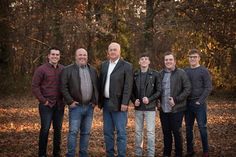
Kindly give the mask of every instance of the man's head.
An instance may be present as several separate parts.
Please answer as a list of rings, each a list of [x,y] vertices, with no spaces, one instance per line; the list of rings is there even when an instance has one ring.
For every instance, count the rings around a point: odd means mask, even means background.
[[[58,64],[58,63],[60,59],[60,50],[58,48],[54,47],[50,48],[48,52],[48,57],[47,55],[49,63],[54,65]]]
[[[142,53],[139,58],[139,64],[141,68],[148,68],[150,64],[150,60],[149,55],[148,53]]]
[[[199,50],[195,49],[191,49],[188,54],[189,62],[190,66],[194,68],[194,67],[198,67],[200,65],[199,61],[200,63],[200,54]]]
[[[88,61],[88,54],[86,50],[82,48],[80,48],[76,50],[75,55],[76,64],[81,65],[86,65]]]
[[[118,59],[119,57],[120,59],[120,55],[121,51],[120,48],[120,44],[116,43],[117,42],[112,42],[108,47],[108,56],[111,61],[114,61]]]
[[[165,68],[168,70],[173,71],[175,68],[176,64],[176,60],[175,56],[171,51],[170,53],[169,51],[165,53],[164,56],[164,60]]]

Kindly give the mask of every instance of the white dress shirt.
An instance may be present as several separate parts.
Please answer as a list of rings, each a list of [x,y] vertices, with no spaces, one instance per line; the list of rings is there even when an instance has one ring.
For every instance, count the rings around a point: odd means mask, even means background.
[[[115,67],[119,60],[118,58],[117,60],[113,62],[111,61],[109,61],[109,65],[107,75],[105,84],[104,97],[109,98],[109,94],[110,82],[110,76]]]

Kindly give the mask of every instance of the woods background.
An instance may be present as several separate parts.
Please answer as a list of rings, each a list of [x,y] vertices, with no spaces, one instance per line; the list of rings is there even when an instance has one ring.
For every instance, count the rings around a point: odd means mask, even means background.
[[[83,47],[88,50],[90,63],[98,68],[101,61],[106,58],[106,52],[108,44],[112,41],[116,41],[120,43],[122,48],[122,57],[133,63],[137,69],[137,57],[141,52],[148,51],[151,55],[152,67],[158,70],[162,68],[163,60],[162,55],[166,50],[171,50],[177,54],[178,67],[184,67],[188,65],[187,57],[187,53],[190,48],[197,48],[201,50],[203,54],[201,63],[209,69],[212,75],[214,87],[214,91],[227,91],[236,92],[236,13],[235,11],[236,1],[232,0],[168,0],[164,1],[160,0],[90,0],[0,0],[0,95],[5,95],[19,93],[29,93],[32,75],[36,67],[45,62],[47,51],[49,47],[54,46],[59,47],[62,51],[62,56],[61,63],[68,66],[74,59],[74,52],[76,48]]]

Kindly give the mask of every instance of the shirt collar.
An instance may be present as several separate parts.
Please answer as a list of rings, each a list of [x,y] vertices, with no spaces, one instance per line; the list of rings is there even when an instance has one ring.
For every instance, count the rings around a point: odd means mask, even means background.
[[[55,68],[54,65],[50,64],[52,63],[47,62],[47,65],[50,67]],[[60,67],[59,66],[59,64],[57,64],[56,68]]]
[[[78,67],[82,69],[83,69],[87,68],[87,64],[85,65],[83,65],[77,64]]]
[[[110,60],[109,63],[116,64],[117,64],[120,58],[119,58],[113,62]]]

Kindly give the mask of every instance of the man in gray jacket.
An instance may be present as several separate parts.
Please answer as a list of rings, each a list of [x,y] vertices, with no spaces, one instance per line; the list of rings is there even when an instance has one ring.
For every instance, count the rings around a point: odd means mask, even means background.
[[[182,135],[181,131],[183,116],[186,109],[186,100],[191,91],[191,85],[187,75],[184,70],[176,67],[176,60],[174,54],[171,52],[166,52],[164,56],[164,60],[165,68],[161,72],[161,82],[162,86],[161,99],[161,106],[160,117],[164,138],[164,149],[163,156],[169,157],[171,156],[173,136],[174,136],[175,146],[175,157],[182,157],[183,148],[182,143]]]
[[[110,157],[114,157],[115,152],[114,151],[115,140],[114,139],[114,135],[115,129],[117,134],[117,143],[118,157],[125,157],[127,148],[127,132],[126,134],[127,114],[128,106],[132,90],[132,84],[133,80],[132,71],[132,65],[126,61],[120,58],[121,49],[119,43],[112,42],[108,48],[108,54],[109,60],[104,61],[101,66],[100,81],[100,94],[102,103],[100,107],[103,108],[103,115],[104,127],[103,127],[106,149],[106,156]]]
[[[96,70],[86,62],[88,62],[88,54],[86,50],[82,48],[76,50],[75,55],[75,63],[66,67],[62,72],[61,81],[62,82],[61,89],[63,95],[66,102],[69,106],[69,124],[68,145],[67,143],[68,150],[66,156],[69,157],[74,157],[76,148],[77,140],[77,135],[80,131],[80,142],[79,157],[87,157],[89,152],[87,152],[89,140],[90,133],[93,117],[93,112],[94,108],[98,103],[98,78]]]

